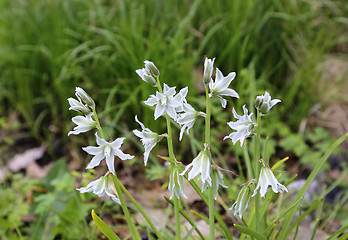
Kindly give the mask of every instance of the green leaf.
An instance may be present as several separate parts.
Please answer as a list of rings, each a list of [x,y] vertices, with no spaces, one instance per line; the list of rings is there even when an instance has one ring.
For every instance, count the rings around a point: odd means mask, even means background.
[[[93,209],[91,213],[93,220],[99,229],[108,239],[113,240],[121,240],[113,231],[105,222],[95,214],[94,210]]]
[[[234,224],[234,227],[239,231],[242,233],[246,234],[256,239],[261,240],[267,240],[266,236],[255,231],[248,227]]]

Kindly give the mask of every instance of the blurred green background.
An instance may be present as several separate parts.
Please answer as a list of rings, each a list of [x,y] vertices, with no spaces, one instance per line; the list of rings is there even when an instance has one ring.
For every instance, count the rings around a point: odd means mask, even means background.
[[[280,1],[276,0],[221,1],[209,0],[182,1],[178,0],[134,0],[130,1],[114,0],[0,0],[0,124],[2,133],[1,144],[1,168],[6,166],[8,158],[26,145],[35,146],[43,144],[47,147],[47,162],[63,158],[69,161],[80,155],[78,148],[87,142],[93,145],[93,134],[87,138],[66,136],[73,126],[70,120],[75,113],[69,111],[67,98],[73,96],[75,87],[80,86],[94,98],[103,123],[109,126],[109,135],[119,136],[124,135],[131,137],[129,131],[138,127],[133,120],[136,114],[151,130],[164,131],[164,121],[153,122],[153,111],[142,104],[154,90],[136,75],[135,70],[143,67],[143,60],[152,60],[161,71],[161,81],[178,88],[189,86],[188,100],[196,109],[204,110],[201,78],[204,59],[216,57],[215,65],[226,75],[232,71],[237,72],[237,77],[230,86],[240,94],[240,100],[230,100],[226,110],[220,110],[218,100],[212,102],[217,108],[213,112],[215,128],[213,134],[216,138],[213,146],[221,150],[221,139],[230,131],[225,123],[232,120],[231,108],[235,107],[239,113],[242,105],[247,104],[251,110],[256,95],[269,91],[273,98],[280,98],[282,102],[267,120],[263,132],[273,139],[269,144],[269,155],[278,152],[286,153],[302,163],[311,165],[332,141],[332,136],[324,128],[316,128],[317,122],[308,118],[320,103],[321,109],[337,101],[347,103],[348,98],[341,90],[347,87],[347,64],[337,68],[326,63],[333,58],[344,63],[348,58],[348,5],[346,0],[327,1],[311,0]],[[74,196],[63,203],[69,205],[81,198],[53,181],[51,185]],[[195,152],[197,145],[189,143],[177,149],[178,153]],[[141,155],[142,148],[134,140],[129,143],[130,153]],[[8,233],[19,234],[13,225],[9,224],[8,228],[3,227],[0,237],[4,237]],[[221,153],[226,155],[230,151],[243,152],[226,143]],[[75,239],[63,234],[64,225],[52,237],[62,234],[69,239]],[[2,186],[12,186],[14,175]],[[67,184],[75,181],[66,175]],[[36,225],[34,233],[39,232],[41,225]],[[333,67],[334,75],[326,75]],[[198,122],[197,129],[202,128],[202,123]],[[10,209],[0,214],[10,214]],[[52,181],[57,176],[50,176]]]

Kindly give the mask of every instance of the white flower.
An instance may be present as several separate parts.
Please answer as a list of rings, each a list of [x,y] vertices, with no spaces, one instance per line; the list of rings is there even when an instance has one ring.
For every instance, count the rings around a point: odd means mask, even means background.
[[[215,58],[211,59],[208,59],[206,56],[205,60],[204,65],[203,82],[205,86],[209,84],[210,83],[213,71],[213,66]]]
[[[152,86],[155,87],[157,86],[157,82],[155,78],[147,72],[145,68],[141,69],[137,69],[136,72],[141,78],[144,81],[148,83]]]
[[[96,141],[99,146],[98,147],[90,146],[82,148],[85,151],[89,154],[94,155],[87,167],[87,169],[93,168],[96,166],[98,166],[101,160],[106,159],[106,163],[108,167],[108,170],[113,174],[115,174],[114,163],[114,157],[116,156],[120,158],[122,160],[126,160],[131,159],[135,156],[132,156],[128,154],[123,153],[120,149],[121,146],[125,138],[118,138],[114,141],[110,143],[103,139],[98,137],[97,132],[96,135]]]
[[[71,133],[72,134],[76,135],[81,133],[86,132],[94,128],[96,128],[96,122],[89,116],[76,116],[72,118],[72,122],[73,122],[77,125],[73,130],[68,133],[68,137]]]
[[[79,99],[80,100],[81,100],[88,106],[94,109],[95,109],[95,105],[94,101],[82,88],[78,87],[77,86],[75,90],[75,94]]]
[[[92,192],[98,196],[101,197],[105,195],[105,194],[110,197],[115,202],[119,204],[121,204],[120,201],[113,192],[113,191],[109,183],[108,174],[109,176],[108,172],[107,175],[101,177],[98,179],[91,182],[85,187],[82,187],[75,190],[77,190],[81,193]]]
[[[250,201],[250,189],[249,185],[245,185],[240,191],[238,195],[237,199],[234,204],[233,204],[229,210],[234,210],[234,215],[235,217],[238,213],[239,218],[242,219],[242,213],[247,209],[249,201]]]
[[[288,192],[287,188],[284,185],[280,184],[274,175],[271,169],[265,166],[262,166],[261,169],[260,175],[258,180],[257,187],[256,187],[252,196],[252,197],[256,195],[258,191],[259,187],[260,189],[260,193],[261,197],[265,197],[266,194],[268,190],[268,186],[272,186],[271,187],[274,193],[279,193],[283,191],[284,191]]]
[[[265,115],[273,106],[282,101],[279,99],[275,99],[271,100],[271,98],[270,94],[266,91],[265,90],[265,94],[260,96],[257,96],[255,101],[255,105],[256,109],[259,109],[260,113],[261,116]]]
[[[216,74],[215,81],[211,80],[209,84],[210,92],[210,97],[214,96],[218,97],[221,102],[223,108],[225,108],[227,104],[227,101],[221,96],[227,96],[239,98],[238,94],[235,90],[228,88],[230,84],[237,74],[234,72],[229,73],[226,77],[224,77],[221,71],[217,68],[216,69]]]
[[[155,112],[155,120],[166,113],[173,119],[176,121],[177,117],[177,113],[176,108],[180,108],[182,104],[182,102],[178,101],[183,97],[179,96],[179,100],[175,100],[174,96],[176,92],[174,87],[168,87],[165,83],[163,93],[161,93],[157,91],[155,95],[150,95],[150,96],[144,103],[149,106],[153,106],[156,105]]]
[[[146,167],[147,163],[150,151],[154,148],[158,141],[159,141],[160,137],[157,133],[152,132],[150,129],[146,128],[145,128],[144,124],[139,121],[136,115],[135,117],[135,121],[141,125],[142,131],[137,130],[133,130],[133,132],[137,137],[141,138],[141,141],[144,146],[145,150],[144,155],[144,163]]]
[[[201,115],[201,116],[205,117],[205,113],[199,112],[196,111],[190,104],[186,103],[183,104],[183,109],[184,113],[179,114],[179,116],[177,120],[177,123],[181,125],[181,128],[179,140],[181,141],[185,130],[185,128],[188,135],[189,133],[189,131],[193,126],[197,117],[197,116]]]
[[[173,198],[175,195],[179,200],[182,196],[182,198],[187,198],[184,187],[184,178],[183,176],[179,174],[179,169],[175,166],[172,170],[169,178],[169,182],[168,189],[171,193],[170,199],[174,199]]]
[[[207,149],[205,149],[199,153],[197,157],[193,159],[192,163],[190,163],[180,175],[183,175],[192,167],[191,171],[188,174],[188,179],[189,181],[196,177],[197,175],[201,174],[200,178],[203,184],[206,182],[211,186],[211,179],[210,174],[211,164],[211,160],[207,151]]]
[[[228,139],[228,138],[232,140],[233,144],[236,144],[237,141],[240,141],[240,146],[242,146],[244,142],[245,139],[250,136],[254,128],[257,124],[253,123],[252,118],[251,120],[252,113],[248,116],[248,111],[245,106],[244,104],[243,107],[244,115],[242,116],[238,115],[235,110],[234,107],[232,111],[234,116],[237,120],[236,122],[232,122],[232,121],[227,123],[233,130],[237,130],[234,132],[227,136],[225,136],[223,140]]]
[[[211,173],[212,181],[212,186],[214,194],[214,199],[217,200],[217,194],[219,186],[220,184],[223,188],[227,188],[223,180],[223,175],[220,171],[216,169],[212,169]],[[208,186],[208,181],[204,182],[202,188],[202,193]]]
[[[186,88],[183,88],[175,95],[174,100],[180,103],[176,108],[175,106],[175,109],[177,113],[179,112],[183,112],[184,110],[183,104],[187,103],[186,98],[188,91],[188,87],[184,87]]]
[[[80,101],[75,100],[77,99],[71,98],[66,99],[68,100],[70,106],[69,110],[73,110],[81,113],[87,116],[89,116],[93,114],[90,108],[85,105]]]

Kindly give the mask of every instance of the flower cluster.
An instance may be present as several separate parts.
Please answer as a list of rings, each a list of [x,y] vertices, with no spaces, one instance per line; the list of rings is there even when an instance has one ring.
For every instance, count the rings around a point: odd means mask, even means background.
[[[125,138],[118,138],[112,142],[108,142],[104,139],[99,137],[97,133],[95,133],[97,146],[91,146],[83,147],[82,149],[93,157],[87,167],[88,170],[99,165],[102,160],[105,159],[108,168],[108,172],[103,176],[98,179],[91,182],[84,188],[78,188],[79,193],[92,192],[100,197],[105,195],[105,194],[111,197],[113,201],[120,204],[120,200],[116,196],[113,191],[109,182],[109,175],[111,174],[115,175],[114,161],[116,156],[122,160],[132,159],[133,156],[123,153],[120,149]],[[78,100],[71,98],[67,99],[70,105],[70,110],[74,110],[84,114],[86,116],[77,116],[72,118],[72,120],[77,126],[73,130],[68,133],[68,135],[73,134],[77,135],[78,134],[83,133],[95,128],[100,129],[102,132],[100,125],[97,127],[97,121],[99,123],[95,109],[95,104],[93,99],[81,88],[77,87],[75,94],[77,96]]]

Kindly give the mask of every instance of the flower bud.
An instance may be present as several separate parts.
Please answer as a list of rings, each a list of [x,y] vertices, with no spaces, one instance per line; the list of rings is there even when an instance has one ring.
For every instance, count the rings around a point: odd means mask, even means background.
[[[72,98],[68,98],[68,101],[70,106],[69,110],[73,110],[81,113],[87,116],[91,115],[92,114],[91,109],[85,106],[85,105],[78,101]]]
[[[141,69],[137,69],[136,72],[142,79],[144,81],[148,83],[152,86],[155,87],[157,86],[157,82],[153,76],[148,73],[147,72],[145,68]]]
[[[160,73],[160,72],[154,64],[153,62],[146,60],[144,61],[145,65],[145,70],[153,76],[155,77],[159,77]]]
[[[213,71],[213,66],[215,58],[211,59],[206,58],[204,64],[204,65],[203,82],[206,87],[209,83],[210,83]]]
[[[271,100],[271,98],[270,94],[266,91],[264,95],[258,96],[256,97],[255,104],[255,108],[259,110],[261,115],[262,116],[266,114],[274,105],[282,101],[278,99],[275,99]]]
[[[95,109],[95,105],[94,101],[82,88],[78,87],[76,87],[75,94],[79,99],[83,101],[86,105],[94,109]]]

